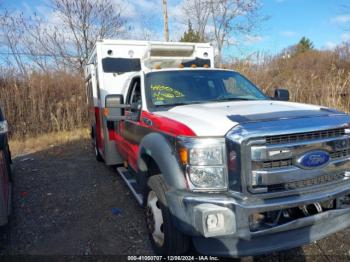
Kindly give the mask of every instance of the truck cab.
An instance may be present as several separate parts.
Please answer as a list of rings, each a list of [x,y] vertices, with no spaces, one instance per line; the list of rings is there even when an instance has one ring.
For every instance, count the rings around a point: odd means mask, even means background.
[[[319,106],[288,102],[289,94],[286,90],[276,90],[275,97],[268,97],[248,79],[236,71],[214,68],[214,51],[210,44],[172,43],[138,41],[98,40],[86,68],[86,86],[91,113],[91,133],[97,159],[109,165],[116,165],[118,172],[127,184],[139,203],[145,208],[145,215],[151,242],[157,254],[165,255],[184,254],[192,242],[197,251],[203,254],[234,257],[263,254],[304,245],[346,228],[350,225],[350,208],[349,204],[350,184],[350,116],[336,110]]]

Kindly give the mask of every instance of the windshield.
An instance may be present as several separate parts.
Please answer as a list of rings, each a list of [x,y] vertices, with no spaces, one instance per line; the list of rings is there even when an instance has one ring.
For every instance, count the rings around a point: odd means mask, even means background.
[[[156,107],[200,103],[241,100],[265,100],[267,98],[257,87],[244,77],[238,73],[230,71],[208,70],[186,70],[182,71],[175,71],[153,72],[146,75],[146,93],[151,105]]]

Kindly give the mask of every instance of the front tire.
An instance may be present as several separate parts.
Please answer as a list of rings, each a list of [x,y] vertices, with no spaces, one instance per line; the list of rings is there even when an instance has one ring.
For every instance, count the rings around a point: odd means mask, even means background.
[[[150,240],[154,250],[159,255],[179,255],[188,251],[189,247],[189,238],[184,235],[179,231],[177,229],[173,223],[170,211],[167,204],[165,196],[165,192],[169,190],[162,176],[160,175],[156,175],[149,178],[148,183],[148,190],[146,206],[146,221],[149,233]]]

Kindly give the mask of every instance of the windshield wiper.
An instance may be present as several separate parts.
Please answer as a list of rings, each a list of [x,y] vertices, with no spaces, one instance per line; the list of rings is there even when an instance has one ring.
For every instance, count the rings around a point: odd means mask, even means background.
[[[231,97],[229,98],[224,98],[216,100],[213,100],[213,102],[217,102],[232,101],[246,101],[251,100],[255,100],[257,99],[245,98],[239,98]]]
[[[170,107],[174,106],[187,105],[196,104],[207,103],[214,102],[216,101],[211,101],[212,100],[208,101],[195,101],[183,102],[168,104],[156,105],[156,107]]]
[[[181,102],[177,103],[169,104],[156,105],[156,107],[169,107],[185,105],[197,104],[208,103],[224,102],[227,101],[243,101],[252,100],[256,100],[258,99],[241,98],[237,98],[231,97],[233,98],[224,98],[216,100],[209,100],[197,101]]]
[[[155,107],[167,107],[176,106],[183,105],[187,105],[190,103],[186,103],[182,102],[180,103],[166,104],[155,105],[157,106]]]

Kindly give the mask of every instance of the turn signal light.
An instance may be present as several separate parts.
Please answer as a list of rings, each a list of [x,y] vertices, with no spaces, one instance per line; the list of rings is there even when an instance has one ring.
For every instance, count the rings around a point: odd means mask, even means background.
[[[109,115],[109,109],[107,108],[103,108],[103,115],[106,117],[110,116]]]
[[[184,164],[188,164],[189,161],[188,156],[188,149],[184,148],[179,148],[179,153],[181,164],[186,165]]]

